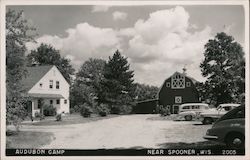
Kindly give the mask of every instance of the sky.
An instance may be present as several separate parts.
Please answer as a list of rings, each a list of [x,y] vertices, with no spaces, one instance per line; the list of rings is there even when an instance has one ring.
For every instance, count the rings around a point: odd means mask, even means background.
[[[73,66],[76,70],[89,58],[101,58],[106,60],[118,49],[129,61],[131,70],[134,70],[134,75],[135,82],[143,83],[160,87],[164,80],[177,71],[182,72],[184,65],[187,70],[187,75],[194,78],[199,81],[204,81],[199,66],[204,58],[204,45],[219,32],[224,32],[234,37],[236,41],[244,47],[244,7],[235,5],[199,5],[177,6],[172,5],[124,6],[109,6],[105,5],[97,6],[90,5],[76,6],[48,6],[44,5],[36,6],[16,6],[6,7],[18,11],[23,10],[28,23],[37,29],[38,36],[35,38],[38,43],[26,43],[28,51],[35,49],[42,43],[50,44],[60,51],[61,56],[70,59]]]

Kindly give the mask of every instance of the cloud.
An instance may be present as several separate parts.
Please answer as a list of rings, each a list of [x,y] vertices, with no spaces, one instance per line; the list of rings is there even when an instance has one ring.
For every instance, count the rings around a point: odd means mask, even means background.
[[[113,19],[116,20],[125,20],[127,17],[127,13],[118,11],[117,11],[113,12],[112,16],[113,14]]]
[[[67,36],[63,38],[57,36],[45,35],[37,39],[38,44],[26,44],[29,50],[36,47],[42,42],[49,43],[61,51],[61,55],[71,60],[73,65],[77,68],[85,61],[91,57],[96,58],[101,58],[106,59],[113,54],[116,49],[118,49],[128,58],[131,68],[135,73],[135,79],[137,82],[160,86],[164,80],[176,71],[182,72],[182,68],[186,65],[188,75],[202,82],[204,79],[201,75],[199,66],[201,61],[203,58],[203,49],[205,44],[212,36],[211,29],[209,26],[197,29],[191,32],[189,28],[194,28],[195,24],[191,24],[189,20],[189,13],[182,7],[175,7],[175,8],[164,10],[160,10],[149,14],[149,17],[145,19],[138,19],[131,28],[123,28],[116,30],[112,28],[100,28],[87,23],[81,23],[72,28],[66,30]]]
[[[124,32],[131,37],[128,42],[127,56],[130,57],[131,65],[135,71],[136,81],[153,84],[158,86],[162,83],[164,79],[168,77],[176,71],[182,72],[182,68],[187,64],[187,73],[198,80],[203,81],[204,79],[201,75],[199,65],[203,57],[203,49],[205,44],[211,36],[211,28],[208,26],[202,30],[191,33],[187,30],[195,25],[189,23],[189,14],[182,6],[167,10],[162,10],[151,13],[148,19],[144,20],[141,19],[136,22],[133,28],[134,31]]]
[[[119,43],[120,39],[117,35],[117,32],[110,28],[101,28],[93,26],[87,23],[82,23],[73,28],[69,29],[66,31],[68,35],[64,38],[60,38],[56,36],[45,35],[37,39],[37,44],[28,43],[27,46],[28,50],[34,49],[42,43],[50,44],[56,48],[60,50],[61,55],[67,58],[71,59],[74,66],[78,68],[82,63],[91,57],[98,58],[102,58],[107,59],[107,57],[111,55],[115,50],[119,48]]]
[[[92,7],[92,11],[93,13],[96,12],[107,12],[111,6],[105,5],[96,5]]]

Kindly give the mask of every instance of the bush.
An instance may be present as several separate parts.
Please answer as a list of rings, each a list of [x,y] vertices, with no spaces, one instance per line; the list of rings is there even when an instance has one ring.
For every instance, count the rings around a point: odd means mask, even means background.
[[[165,116],[170,115],[170,110],[168,108],[162,107],[161,107],[159,111],[161,116]]]
[[[80,105],[80,114],[84,117],[90,117],[93,112],[91,107],[89,107],[91,106],[86,103],[82,104],[84,105]]]
[[[111,113],[116,114],[127,114],[131,113],[132,109],[132,106],[130,105],[126,105],[118,104],[116,105],[112,105],[111,109]]]
[[[35,112],[35,118],[39,118],[41,120],[45,119],[43,114],[39,113],[40,112]]]
[[[53,105],[49,105],[45,104],[44,106],[43,104],[43,110],[44,116],[55,116],[56,114],[56,109]]]
[[[56,117],[56,121],[62,121],[62,115],[61,114],[57,114]]]
[[[97,107],[97,111],[99,115],[103,117],[106,116],[108,116],[106,115],[110,113],[110,111],[109,106],[106,104],[99,104],[101,105]]]

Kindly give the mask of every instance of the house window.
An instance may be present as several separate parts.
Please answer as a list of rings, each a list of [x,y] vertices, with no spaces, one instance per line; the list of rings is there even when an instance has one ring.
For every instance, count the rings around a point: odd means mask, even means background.
[[[53,104],[53,100],[50,100],[50,104],[52,105]]]
[[[191,85],[190,81],[189,83],[188,81],[186,84],[187,87],[190,87]]]
[[[59,89],[59,81],[56,81],[56,89]]]
[[[182,97],[180,96],[175,96],[175,103],[180,104],[178,103],[182,103]]]
[[[52,90],[53,86],[53,80],[50,80],[49,83],[49,88],[51,88]]]
[[[180,89],[185,88],[185,76],[181,74],[176,73],[178,74],[173,75],[171,79],[172,79],[172,88],[175,89]]]
[[[67,104],[67,100],[65,98],[64,103],[65,104]]]
[[[166,82],[166,87],[170,87],[170,82]]]
[[[43,84],[41,83],[39,85],[42,89]]]
[[[57,99],[56,102],[56,104],[60,104],[60,99]]]

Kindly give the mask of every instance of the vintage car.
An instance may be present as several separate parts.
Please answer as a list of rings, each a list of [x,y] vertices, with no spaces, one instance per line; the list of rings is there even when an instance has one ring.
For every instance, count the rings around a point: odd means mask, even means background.
[[[229,111],[241,105],[239,104],[221,104],[215,109],[210,109],[201,113],[200,113],[199,117],[198,117],[200,121],[204,124],[211,124],[221,117]]]
[[[179,112],[175,120],[183,120],[183,119],[187,121],[190,121],[197,118],[201,112],[203,112],[207,110],[209,110],[209,108],[208,104],[202,103],[186,103],[179,106]]]
[[[206,134],[203,138],[224,143],[231,148],[244,148],[245,144],[245,107],[246,106],[242,105],[230,111],[223,116],[219,119],[213,124],[212,128],[207,130]]]

